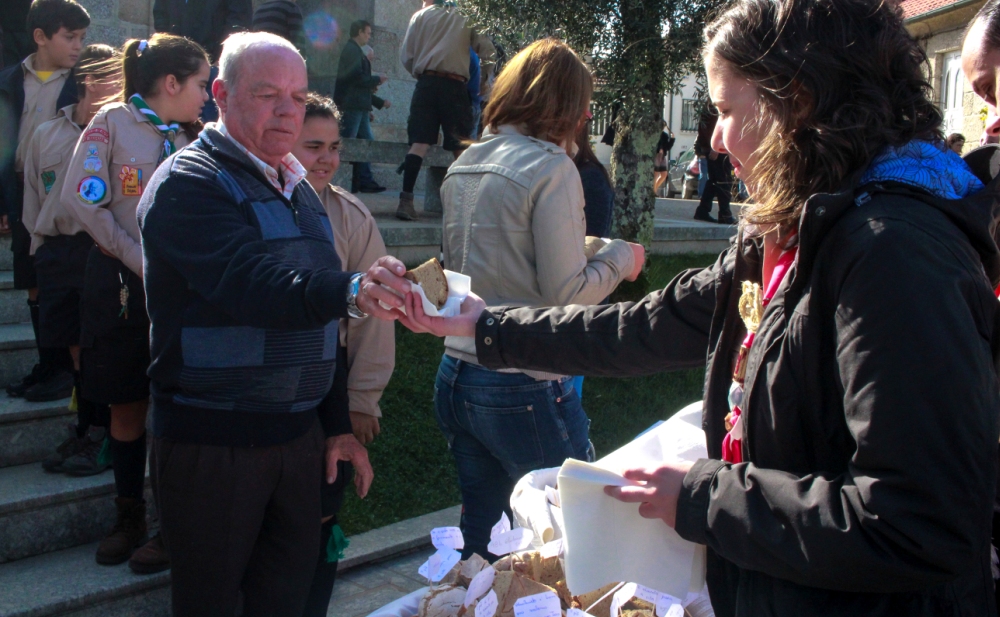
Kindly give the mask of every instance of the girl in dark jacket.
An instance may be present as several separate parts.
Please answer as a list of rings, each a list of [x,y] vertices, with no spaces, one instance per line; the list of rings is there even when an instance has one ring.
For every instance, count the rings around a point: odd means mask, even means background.
[[[753,197],[733,245],[709,268],[688,271],[639,302],[599,307],[488,309],[474,296],[465,302],[462,315],[453,319],[427,318],[410,298],[404,323],[418,331],[475,337],[479,363],[494,369],[512,367],[588,375],[627,376],[703,365],[708,357],[703,421],[710,458],[691,465],[674,463],[627,472],[637,485],[607,492],[675,528],[682,537],[708,546],[708,587],[719,617],[800,616],[995,615],[989,541],[1000,417],[1000,389],[994,362],[1000,351],[1000,308],[991,288],[1000,278],[1000,259],[988,229],[998,186],[939,148],[941,119],[920,69],[925,54],[905,30],[898,9],[880,0],[737,0],[705,30],[705,58],[710,94],[720,114],[711,145],[729,158]]]

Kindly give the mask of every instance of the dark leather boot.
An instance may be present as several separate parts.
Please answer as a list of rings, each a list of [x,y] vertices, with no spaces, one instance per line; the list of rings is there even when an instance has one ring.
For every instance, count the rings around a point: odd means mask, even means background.
[[[169,553],[163,541],[162,535],[158,533],[140,548],[136,550],[129,560],[128,564],[130,569],[137,574],[152,574],[164,571],[170,568],[170,562]]]
[[[128,498],[116,497],[115,501],[117,508],[117,521],[110,534],[101,541],[95,556],[97,563],[103,565],[115,565],[123,563],[129,559],[137,547],[143,544],[147,540],[146,510],[144,501]]]

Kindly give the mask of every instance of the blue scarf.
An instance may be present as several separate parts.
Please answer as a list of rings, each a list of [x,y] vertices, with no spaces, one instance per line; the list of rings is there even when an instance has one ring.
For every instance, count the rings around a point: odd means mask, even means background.
[[[983,184],[972,172],[966,163],[952,150],[943,150],[931,142],[915,140],[901,147],[888,147],[872,161],[871,165],[861,179],[861,185],[877,182],[894,181],[919,188],[945,199],[960,199],[973,194],[984,188]]]

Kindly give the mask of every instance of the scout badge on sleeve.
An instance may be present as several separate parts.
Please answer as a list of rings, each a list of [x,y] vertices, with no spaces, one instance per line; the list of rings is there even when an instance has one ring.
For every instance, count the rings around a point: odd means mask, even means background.
[[[87,156],[84,161],[83,166],[84,170],[90,172],[95,173],[100,171],[102,167],[101,161],[98,155],[97,147],[92,144],[88,144]]]
[[[46,196],[50,192],[56,180],[56,172],[53,170],[49,170],[41,172],[41,176]]]
[[[78,186],[78,195],[83,202],[92,205],[96,204],[105,197],[107,189],[105,182],[101,178],[94,176],[87,176],[82,179]]]
[[[141,168],[135,168],[128,166],[122,166],[119,176],[122,183],[122,196],[141,196],[142,192],[142,172]]]
[[[98,142],[106,144],[110,144],[110,134],[104,129],[95,127],[88,130],[81,136],[81,142]]]

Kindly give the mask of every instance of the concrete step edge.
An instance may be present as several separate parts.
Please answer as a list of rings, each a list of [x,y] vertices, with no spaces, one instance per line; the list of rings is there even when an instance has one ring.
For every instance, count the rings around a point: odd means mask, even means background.
[[[99,566],[92,559],[98,543],[92,543],[0,565],[0,589],[8,590],[8,594],[0,594],[0,617],[45,617],[104,604],[110,604],[116,600],[170,586],[170,571],[147,576],[135,575],[124,565],[111,567]],[[435,527],[458,525],[461,507],[455,506],[349,537],[352,544],[345,550],[345,558],[339,562],[338,571],[345,571],[407,553],[430,545],[430,530]],[[79,580],[79,575],[92,567],[107,582],[99,588],[97,581],[87,585]],[[53,568],[74,574],[75,581],[55,580],[45,574]],[[33,586],[31,590],[19,588],[30,582]]]
[[[67,398],[49,402],[35,403],[27,401],[22,398],[11,398],[4,392],[0,390],[0,425],[35,421],[54,417],[75,415],[75,412],[71,412],[68,408],[71,399]]]

